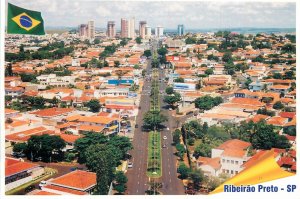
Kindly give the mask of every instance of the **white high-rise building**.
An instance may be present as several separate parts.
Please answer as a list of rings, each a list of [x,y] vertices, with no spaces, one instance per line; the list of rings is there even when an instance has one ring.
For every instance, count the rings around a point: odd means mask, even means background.
[[[140,21],[139,28],[139,36],[144,39],[145,39],[146,35],[146,28],[147,22],[145,21]]]
[[[157,26],[155,30],[155,35],[156,37],[160,37],[163,36],[164,32],[164,28],[161,26]]]
[[[136,39],[135,38],[135,18],[134,17],[128,20],[128,38]]]
[[[90,39],[94,39],[95,37],[95,28],[94,21],[89,21],[88,24],[88,38]]]
[[[152,32],[151,27],[147,26],[146,26],[145,31],[145,38],[149,39],[150,38],[151,38],[152,33],[151,30]]]

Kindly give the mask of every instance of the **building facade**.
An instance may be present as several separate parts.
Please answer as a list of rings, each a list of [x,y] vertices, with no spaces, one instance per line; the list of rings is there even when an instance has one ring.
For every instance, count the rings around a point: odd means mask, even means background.
[[[116,35],[115,22],[113,21],[108,21],[107,26],[107,37],[112,38],[114,38]]]
[[[145,21],[140,21],[139,26],[139,36],[144,39],[145,39],[146,35],[146,28],[147,22]]]
[[[181,36],[185,34],[185,28],[183,24],[182,24],[178,25],[178,27],[177,32],[179,36]]]

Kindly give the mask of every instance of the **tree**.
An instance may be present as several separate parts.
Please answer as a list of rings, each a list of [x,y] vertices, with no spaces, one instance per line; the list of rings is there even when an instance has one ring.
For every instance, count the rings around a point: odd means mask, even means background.
[[[17,143],[13,145],[13,152],[18,153],[25,153],[27,149],[27,144],[25,143]]]
[[[173,133],[173,143],[176,144],[180,143],[181,131],[178,129],[176,129]]]
[[[228,52],[224,53],[224,54],[222,58],[222,62],[223,61],[227,63],[232,63],[233,62],[232,53],[231,52]]]
[[[214,70],[210,68],[206,70],[205,69],[205,74],[207,75],[211,75],[215,72],[212,71]]]
[[[84,134],[85,136],[76,140],[74,145],[74,149],[78,152],[78,162],[81,163],[81,164],[86,162],[86,156],[85,152],[88,147],[92,145],[99,144],[106,144],[108,141],[107,137],[105,135],[97,133],[92,132],[88,132]]]
[[[165,89],[165,92],[169,95],[173,94],[174,92],[174,91],[173,87],[169,86]]]
[[[100,40],[99,39],[95,39],[94,42],[94,44],[99,44],[100,42]]]
[[[180,83],[184,83],[184,79],[181,77],[179,77],[175,79],[174,82]]]
[[[177,172],[181,175],[179,177],[182,179],[186,179],[188,177],[189,169],[184,163],[180,163],[179,168],[178,166]]]
[[[116,60],[115,62],[114,60],[114,67],[117,67],[117,69],[120,65],[120,61]]]
[[[194,185],[194,188],[198,190],[200,188],[200,184],[204,179],[204,174],[202,170],[200,169],[198,170],[194,170],[189,173],[189,178],[193,181]]]
[[[176,148],[178,157],[182,160],[183,160],[183,157],[186,151],[184,145],[182,144],[178,144],[180,143],[176,144]]]
[[[113,146],[119,149],[122,153],[122,157],[123,159],[125,155],[129,150],[133,149],[132,143],[131,142],[129,138],[128,137],[120,136],[116,136],[112,137],[108,142],[108,146],[109,145]]]
[[[167,117],[159,112],[160,111],[149,111],[144,115],[143,122],[144,122],[143,126],[148,129],[154,130],[161,125],[161,123],[165,122],[166,120],[167,122]]]
[[[36,75],[32,74],[30,74],[22,73],[21,75],[20,73],[21,79],[23,82],[29,82],[36,81]]]
[[[284,107],[284,106],[280,101],[276,101],[278,102],[274,103],[273,108],[277,110],[283,109]]]
[[[273,76],[274,79],[282,79],[282,75],[279,73],[274,73]]]
[[[210,157],[211,155],[211,151],[212,147],[208,144],[206,143],[202,143],[197,146],[196,147],[194,151],[194,154],[193,154],[197,159],[200,155],[202,157]]]
[[[255,123],[254,133],[251,135],[250,140],[251,143],[254,149],[263,149],[268,150],[272,148],[289,148],[290,146],[289,142],[285,136],[282,136],[275,132],[275,129],[273,125],[269,125],[264,122],[265,121],[261,121],[256,124]]]
[[[126,184],[128,180],[128,179],[125,174],[121,171],[117,171],[115,175],[115,179],[116,183],[121,184]]]
[[[296,47],[293,45],[289,43],[287,44],[286,44],[282,47],[281,51],[284,53],[296,53]]]
[[[200,109],[207,110],[208,110],[222,103],[223,101],[224,100],[220,97],[216,97],[214,98],[208,95],[202,97],[200,97],[195,100],[195,107]]]
[[[86,102],[86,106],[91,110],[89,111],[96,113],[94,112],[99,112],[99,111],[101,107],[99,100],[95,99],[90,100],[87,104]]]
[[[142,42],[142,38],[140,37],[136,37],[135,41],[136,41],[137,44],[141,44]]]
[[[145,50],[143,55],[147,57],[148,59],[151,55],[152,56],[151,50]]]
[[[12,65],[13,64],[9,63],[6,68],[5,72],[5,76],[13,76]]]
[[[115,149],[111,148],[112,147],[109,148],[102,144],[95,144],[97,145],[92,145],[88,147],[85,153],[86,157],[87,160],[86,165],[89,170],[93,172],[96,172],[97,177],[96,183],[97,181],[95,193],[101,195],[107,195],[108,191],[109,191],[109,187],[113,179],[114,167],[115,166],[114,161],[115,161],[113,157]]]
[[[59,155],[62,155],[62,150],[66,145],[65,141],[60,137],[61,136],[44,134],[45,135],[39,135],[41,136],[35,135],[31,136],[27,142],[27,157],[32,160],[35,160],[41,156],[42,160],[47,162],[52,160],[53,152],[55,152]]]
[[[174,94],[165,96],[164,98],[164,102],[168,103],[169,105],[174,106],[174,104],[180,101],[181,99],[181,95],[179,93],[175,92]]]
[[[126,186],[123,184],[119,184],[115,185],[114,189],[120,194],[125,192],[126,190]]]

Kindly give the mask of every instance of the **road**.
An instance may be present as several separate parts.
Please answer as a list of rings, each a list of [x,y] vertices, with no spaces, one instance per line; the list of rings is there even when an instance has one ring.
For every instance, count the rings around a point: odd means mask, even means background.
[[[127,190],[126,194],[133,195],[144,195],[149,186],[149,179],[146,174],[147,166],[147,156],[148,134],[142,131],[141,127],[143,123],[143,114],[149,111],[150,105],[150,99],[151,81],[144,81],[144,86],[142,92],[140,103],[140,109],[137,117],[136,124],[138,124],[138,128],[136,128],[134,132],[133,145],[134,149],[130,151],[132,158],[133,168],[129,169],[127,173],[128,181],[127,186]],[[164,96],[160,95],[161,112],[169,118],[168,122],[164,123],[165,126],[170,128],[170,130],[165,129],[161,131],[162,135],[161,137],[166,136],[168,140],[162,140],[162,144],[166,144],[167,148],[162,148],[162,176],[160,180],[164,186],[158,191],[165,195],[184,195],[184,188],[182,182],[177,177],[177,170],[176,165],[177,157],[174,155],[175,151],[174,147],[172,145],[172,130],[178,126],[177,121],[181,122],[186,118],[177,119],[173,118],[170,111],[163,107],[166,105],[163,101],[163,97]],[[167,84],[160,80],[160,90],[164,92]],[[159,69],[159,78],[163,80],[165,79],[164,70]],[[149,60],[146,68],[147,74],[150,74],[151,68],[151,60]],[[158,43],[155,41],[151,44],[153,45],[152,50],[158,47]]]
[[[182,181],[177,178],[177,169],[176,164],[177,158],[174,154],[176,150],[175,149],[171,144],[172,144],[172,132],[177,126],[177,121],[182,122],[184,118],[178,119],[174,118],[171,113],[172,112],[167,109],[167,104],[163,102],[163,96],[161,96],[160,99],[161,109],[161,113],[167,116],[168,117],[168,121],[164,123],[165,126],[169,128],[169,130],[168,131],[166,127],[162,132],[161,130],[162,138],[162,144],[166,144],[166,148],[162,148],[162,180],[163,186],[161,190],[160,191],[165,195],[180,195],[184,194],[184,187]],[[165,82],[161,81],[160,85],[160,89],[164,94],[165,89],[167,86]],[[159,75],[160,80],[164,80],[165,76],[165,72],[164,70],[160,70]],[[165,141],[162,136],[166,136],[167,138]]]
[[[133,141],[133,145],[134,149],[129,152],[132,156],[133,168],[129,169],[127,173],[128,180],[127,187],[127,194],[132,195],[144,195],[146,190],[148,189],[148,182],[149,180],[146,174],[147,166],[147,156],[148,138],[148,134],[142,131],[141,127],[143,123],[143,115],[149,110],[150,106],[150,95],[149,93],[151,89],[151,81],[144,81],[144,86],[142,90],[140,104],[141,109],[140,109],[136,120],[136,124],[138,124],[138,128],[135,128]],[[151,62],[149,59],[147,66],[147,74],[151,73],[150,72],[151,66]]]

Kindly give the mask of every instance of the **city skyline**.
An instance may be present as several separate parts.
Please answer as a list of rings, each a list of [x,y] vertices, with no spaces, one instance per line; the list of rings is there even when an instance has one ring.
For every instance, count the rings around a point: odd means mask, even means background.
[[[186,29],[225,28],[249,27],[260,28],[296,28],[296,7],[294,2],[264,2],[259,4],[250,2],[226,2],[208,2],[192,1],[194,2],[136,1],[129,2],[121,1],[115,1],[111,2],[105,1],[85,1],[81,0],[73,1],[66,1],[60,2],[57,0],[50,1],[50,0],[30,2],[26,2],[19,0],[10,0],[9,2],[15,5],[40,11],[42,12],[45,22],[45,27],[76,27],[80,24],[90,20],[95,20],[95,28],[105,28],[107,25],[107,21],[116,21],[116,30],[120,30],[120,23],[118,23],[121,18],[130,18],[135,17],[136,21],[141,21],[145,20],[150,27],[162,26],[166,29],[176,29],[178,24],[184,24]],[[58,13],[56,12],[62,9],[64,12]]]

